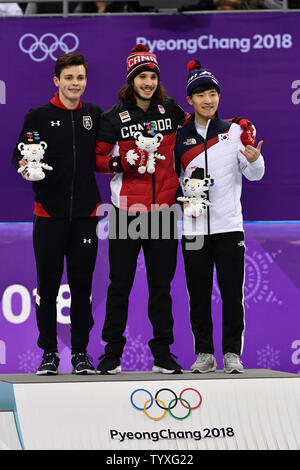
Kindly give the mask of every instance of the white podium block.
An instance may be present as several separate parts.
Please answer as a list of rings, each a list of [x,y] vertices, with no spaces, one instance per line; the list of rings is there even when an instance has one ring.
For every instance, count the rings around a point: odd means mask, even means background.
[[[17,430],[13,411],[4,409],[0,409],[0,450],[21,450],[21,446]]]
[[[44,377],[24,374],[16,375],[0,375],[0,406],[13,411],[21,447],[28,450],[109,450],[118,451],[150,450],[186,451],[211,450],[300,450],[300,375],[266,370],[247,370],[244,374],[228,375],[221,371],[208,374],[196,374],[168,375],[138,372],[129,372],[111,376],[77,376],[66,374],[50,377]],[[3,435],[0,428],[0,440],[4,442]]]

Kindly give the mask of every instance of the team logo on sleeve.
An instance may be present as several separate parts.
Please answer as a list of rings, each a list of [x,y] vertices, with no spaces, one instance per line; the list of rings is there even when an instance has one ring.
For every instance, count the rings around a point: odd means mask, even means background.
[[[128,111],[124,111],[124,112],[119,113],[120,118],[122,122],[122,123],[127,122],[131,120],[131,118]]]
[[[219,142],[229,141],[229,134],[227,133],[223,134],[219,134]]]
[[[92,129],[92,124],[93,126],[91,116],[83,116],[83,125],[85,129],[90,130]]]

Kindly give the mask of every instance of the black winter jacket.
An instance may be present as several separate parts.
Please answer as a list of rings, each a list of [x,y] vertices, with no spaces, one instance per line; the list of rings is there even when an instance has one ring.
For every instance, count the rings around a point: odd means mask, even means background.
[[[18,142],[26,142],[26,132],[39,131],[41,141],[45,141],[48,146],[45,152],[43,162],[53,167],[53,171],[45,171],[46,175],[44,180],[31,183],[35,194],[35,203],[34,214],[45,217],[74,218],[96,215],[96,209],[100,202],[100,196],[94,173],[95,163],[95,150],[97,131],[102,110],[94,104],[80,103],[77,109],[71,110],[64,107],[57,94],[49,103],[30,110],[24,119],[23,127]],[[19,161],[23,158],[16,144],[11,162],[15,167],[19,168]]]

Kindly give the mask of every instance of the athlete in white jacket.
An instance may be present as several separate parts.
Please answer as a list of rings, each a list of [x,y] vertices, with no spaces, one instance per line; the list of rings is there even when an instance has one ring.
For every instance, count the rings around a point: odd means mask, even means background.
[[[183,233],[182,244],[188,290],[190,299],[190,316],[197,358],[191,368],[193,372],[208,372],[216,370],[216,361],[214,357],[213,328],[211,313],[211,298],[213,279],[213,271],[215,265],[223,306],[223,339],[224,369],[226,373],[243,372],[243,366],[239,357],[242,353],[245,322],[243,297],[245,244],[244,239],[242,209],[240,201],[243,175],[250,180],[260,180],[264,173],[264,161],[260,152],[263,141],[256,146],[250,145],[243,145],[241,141],[241,127],[237,124],[219,119],[217,111],[220,97],[220,85],[216,78],[196,61],[190,61],[188,68],[187,97],[189,104],[195,109],[187,125],[178,131],[175,152],[175,163],[177,172],[180,177],[182,192],[186,191],[183,182],[185,177],[191,177],[195,169],[201,168],[205,177],[209,177],[214,181],[207,194],[210,203],[204,213],[197,217],[183,217]]]
[[[191,177],[193,172],[197,168],[204,168],[205,175],[210,175],[214,182],[209,191],[209,199],[212,205],[203,215],[195,220],[183,215],[183,234],[188,235],[202,235],[238,231],[243,231],[243,220],[241,203],[242,175],[253,181],[262,179],[264,172],[264,161],[261,154],[254,162],[247,160],[248,152],[256,156],[256,149],[250,146],[247,150],[240,140],[242,130],[239,125],[218,119],[208,120],[205,126],[199,125],[193,114],[187,126],[179,131],[176,146],[176,155],[180,154],[181,171],[180,177],[181,186],[184,192],[183,180],[187,177]],[[187,146],[187,142],[193,142],[193,146]]]

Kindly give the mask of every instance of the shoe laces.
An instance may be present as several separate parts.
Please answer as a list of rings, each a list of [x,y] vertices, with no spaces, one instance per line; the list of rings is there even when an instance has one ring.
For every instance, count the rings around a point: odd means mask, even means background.
[[[227,359],[232,362],[239,363],[239,361],[242,365],[242,362],[237,354],[233,353],[229,353],[231,352],[227,353],[226,354],[226,359]]]
[[[92,363],[93,361],[92,357],[86,353],[75,353],[73,357],[77,359],[79,363]]]
[[[42,364],[40,365],[46,365],[53,364],[55,363],[55,359],[59,360],[59,358],[57,354],[55,353],[44,353],[43,356]]]
[[[111,359],[119,359],[117,360],[121,359],[117,356],[115,356],[111,354],[103,354],[97,359],[101,362],[108,360],[109,361]]]
[[[167,356],[174,360],[174,359],[178,359],[178,357],[174,354],[170,352],[165,354],[167,355],[165,356]]]
[[[205,361],[211,357],[213,355],[209,353],[200,353],[199,352],[198,357],[201,361]]]

